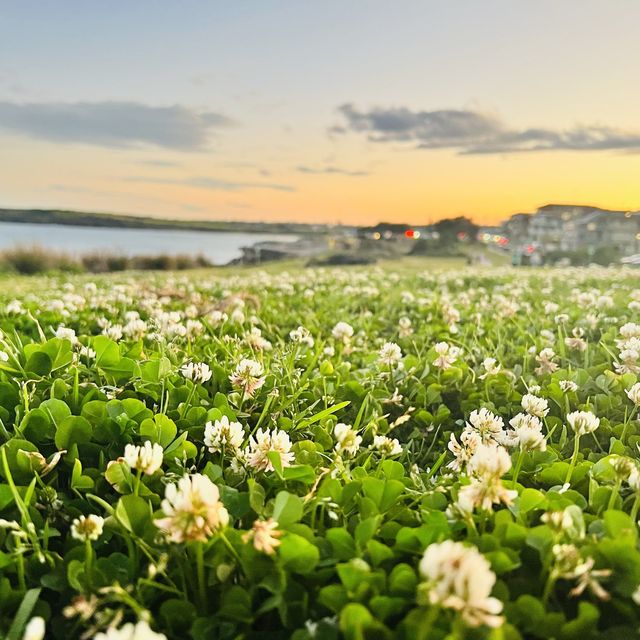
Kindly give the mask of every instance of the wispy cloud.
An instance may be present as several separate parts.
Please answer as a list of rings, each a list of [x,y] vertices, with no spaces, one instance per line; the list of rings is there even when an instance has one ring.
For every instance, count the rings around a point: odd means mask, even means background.
[[[184,178],[167,178],[139,176],[131,176],[123,179],[128,182],[134,182],[155,184],[182,185],[206,189],[222,191],[241,191],[257,189],[287,192],[293,192],[297,189],[290,185],[277,183],[265,182],[239,181],[233,181],[209,177],[197,176],[192,176]]]
[[[232,124],[232,120],[222,114],[206,111],[199,111],[179,105],[161,107],[132,102],[107,101],[103,102],[52,103],[18,103],[2,101],[0,105],[0,128],[35,138],[62,143],[79,143],[110,147],[135,147],[151,145],[182,151],[197,151],[207,147],[213,130],[226,127]]]
[[[136,160],[135,163],[141,165],[156,167],[161,168],[175,168],[181,166],[180,163],[173,161],[150,159],[145,160]]]
[[[331,165],[320,167],[311,167],[303,165],[299,165],[296,169],[298,172],[308,174],[331,174],[355,177],[361,177],[370,175],[371,172],[359,170],[349,170]]]
[[[456,110],[414,111],[405,107],[379,108],[360,110],[350,104],[345,104],[337,108],[344,122],[331,128],[330,132],[337,135],[352,132],[366,135],[370,141],[384,143],[405,143],[413,148],[432,149],[455,149],[462,154],[482,154],[566,150],[594,151],[599,150],[621,150],[640,152],[640,132],[631,132],[607,126],[577,126],[569,130],[560,130],[533,127],[522,129],[511,128],[495,117],[471,110]]]

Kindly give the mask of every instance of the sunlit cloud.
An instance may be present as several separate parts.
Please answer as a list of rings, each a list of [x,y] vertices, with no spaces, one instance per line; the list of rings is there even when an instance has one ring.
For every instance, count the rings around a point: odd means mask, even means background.
[[[312,167],[304,165],[300,165],[295,169],[300,173],[313,174],[317,174],[340,175],[354,177],[362,177],[370,175],[370,172],[361,170],[350,170],[330,165],[321,167]]]
[[[233,124],[232,120],[221,114],[209,111],[199,111],[179,105],[161,107],[132,102],[107,101],[103,102],[49,103],[18,103],[2,101],[0,105],[0,129],[43,140],[61,143],[77,143],[109,147],[134,147],[155,146],[181,151],[197,151],[207,148],[214,130],[224,128]]]
[[[533,127],[522,129],[511,128],[496,117],[470,110],[456,110],[414,111],[405,107],[358,109],[351,104],[345,104],[337,108],[344,122],[331,128],[330,133],[338,135],[353,132],[363,134],[372,142],[387,143],[406,143],[410,148],[429,149],[455,149],[461,154],[485,154],[564,150],[592,151],[611,150],[640,151],[640,133],[627,131],[607,126],[579,126],[566,130]]]

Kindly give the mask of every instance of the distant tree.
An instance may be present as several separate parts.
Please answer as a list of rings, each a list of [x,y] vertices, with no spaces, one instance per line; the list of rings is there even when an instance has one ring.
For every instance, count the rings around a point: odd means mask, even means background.
[[[452,244],[458,241],[463,233],[468,242],[476,242],[479,227],[469,219],[461,216],[460,217],[444,219],[437,222],[432,225],[432,229],[440,234],[440,241],[444,244]]]

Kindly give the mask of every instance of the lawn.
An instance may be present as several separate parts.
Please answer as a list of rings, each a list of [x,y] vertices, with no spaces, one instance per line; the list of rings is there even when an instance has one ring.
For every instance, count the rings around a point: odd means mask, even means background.
[[[37,637],[119,639],[404,639],[631,638],[640,627],[640,553],[638,549],[640,358],[640,292],[634,272],[610,269],[519,269],[466,266],[464,259],[407,258],[366,267],[306,269],[298,262],[168,273],[156,272],[74,276],[0,277],[0,633],[12,640]]]

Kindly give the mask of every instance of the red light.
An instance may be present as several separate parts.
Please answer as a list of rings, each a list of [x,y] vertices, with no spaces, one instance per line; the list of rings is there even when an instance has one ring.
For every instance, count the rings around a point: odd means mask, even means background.
[[[457,237],[460,241],[464,241],[468,239],[468,233],[463,231],[459,232],[458,231]]]
[[[414,230],[410,229],[405,231],[405,236],[408,238],[414,238],[415,232]]]
[[[532,245],[528,245],[526,248],[526,252],[529,254],[531,254],[535,251],[535,247]]]

